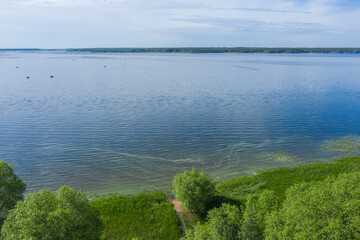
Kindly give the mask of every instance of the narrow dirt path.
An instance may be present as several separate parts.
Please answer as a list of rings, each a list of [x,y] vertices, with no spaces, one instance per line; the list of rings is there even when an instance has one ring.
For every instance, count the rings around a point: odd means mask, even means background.
[[[176,213],[180,213],[178,214],[182,213],[182,207],[181,209],[182,204],[183,203],[175,199],[172,200],[173,207]]]
[[[177,215],[181,226],[182,234],[185,235],[186,231],[185,223],[184,222],[182,217],[183,213],[181,206],[182,206],[182,202],[179,201],[175,199],[172,199],[173,208],[176,214]]]

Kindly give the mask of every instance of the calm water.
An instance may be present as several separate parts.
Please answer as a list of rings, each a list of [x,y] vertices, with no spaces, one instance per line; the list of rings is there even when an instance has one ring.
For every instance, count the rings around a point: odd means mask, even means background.
[[[29,191],[45,188],[55,189],[64,184],[92,193],[97,192],[117,191],[125,193],[147,189],[157,186],[167,186],[176,173],[194,167],[205,170],[214,178],[227,178],[239,174],[251,174],[263,169],[293,165],[316,159],[325,160],[336,156],[322,148],[324,141],[351,135],[360,135],[360,55],[310,54],[288,55],[264,54],[112,54],[68,53],[59,52],[0,52],[0,158],[12,164],[16,173],[25,180]]]

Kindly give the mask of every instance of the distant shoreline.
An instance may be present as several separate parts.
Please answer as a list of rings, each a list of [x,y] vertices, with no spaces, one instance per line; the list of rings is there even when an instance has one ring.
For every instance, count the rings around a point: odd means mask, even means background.
[[[186,47],[182,48],[80,48],[58,49],[38,49],[34,48],[30,49],[0,49],[0,51],[55,51],[78,52],[105,53],[339,53],[343,54],[350,53],[360,53],[360,48],[286,48],[284,47],[276,48],[248,47]]]
[[[67,49],[67,51],[76,52],[100,52],[104,53],[108,52],[117,53],[360,53],[360,48],[269,48],[247,47],[224,47],[194,48],[191,47],[187,48],[89,48],[71,49]]]

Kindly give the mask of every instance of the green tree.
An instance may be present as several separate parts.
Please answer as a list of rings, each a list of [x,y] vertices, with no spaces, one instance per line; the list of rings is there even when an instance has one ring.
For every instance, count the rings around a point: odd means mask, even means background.
[[[240,209],[236,206],[225,203],[221,207],[210,210],[207,217],[207,222],[204,224],[199,224],[195,226],[194,230],[190,230],[187,234],[185,238],[187,240],[241,240],[241,226],[242,222],[241,217],[241,213]]]
[[[198,224],[193,228],[195,229],[188,229],[185,237],[181,238],[181,240],[212,240],[212,238],[209,231],[208,230],[208,226],[205,224]]]
[[[241,213],[240,209],[236,206],[225,203],[219,208],[215,208],[209,211],[208,216],[208,220],[207,225],[212,239],[233,240],[240,239],[241,235],[241,226],[242,222],[241,217]]]
[[[267,219],[265,233],[267,239],[331,239],[335,240],[346,239],[360,239],[360,172],[356,172],[340,175],[338,178],[332,177],[320,182],[305,183],[293,186],[287,192],[285,201],[281,209],[272,213]]]
[[[16,205],[14,209],[10,210],[8,216],[3,225],[1,233],[4,240],[17,239],[48,240],[59,239],[75,240],[84,239],[99,239],[101,228],[101,222],[98,211],[90,205],[88,200],[83,192],[77,192],[73,189],[63,185],[56,193],[46,190],[41,190],[37,192],[28,194],[24,201],[19,201]]]
[[[206,204],[210,201],[214,194],[215,190],[215,183],[206,175],[203,170],[200,174],[194,167],[191,171],[186,171],[181,174],[177,174],[174,178],[173,183],[173,187],[176,199],[183,202],[183,206],[189,211],[202,214],[206,213]]]
[[[9,164],[3,161],[0,161],[0,228],[7,215],[8,211],[14,207],[18,201],[23,199],[23,194],[26,188],[26,186],[22,179],[15,175],[13,171],[13,167]]]
[[[279,209],[279,201],[274,192],[275,191],[265,190],[259,195],[250,195],[247,200],[245,211],[243,216],[244,220],[242,228],[242,231],[244,239],[255,240],[264,239],[265,221],[267,216],[273,211]]]

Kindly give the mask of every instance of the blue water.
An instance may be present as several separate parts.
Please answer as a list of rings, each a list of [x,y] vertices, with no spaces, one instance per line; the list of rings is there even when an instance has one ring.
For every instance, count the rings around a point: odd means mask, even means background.
[[[115,192],[127,193],[149,189],[155,186],[168,186],[176,173],[196,167],[204,170],[216,179],[224,179],[241,174],[251,174],[264,169],[282,166],[290,166],[316,160],[327,160],[338,156],[323,149],[324,142],[350,135],[360,135],[360,55],[346,54],[151,54],[69,53],[62,51],[44,51],[22,52],[2,51],[0,55],[0,158],[12,164],[16,173],[26,181],[28,192],[42,188],[55,189],[64,184],[92,193]],[[291,162],[278,157],[279,152],[291,155]]]

